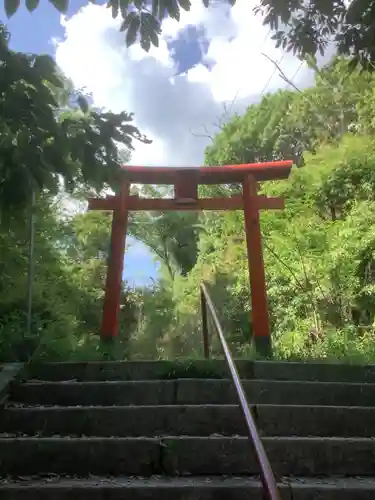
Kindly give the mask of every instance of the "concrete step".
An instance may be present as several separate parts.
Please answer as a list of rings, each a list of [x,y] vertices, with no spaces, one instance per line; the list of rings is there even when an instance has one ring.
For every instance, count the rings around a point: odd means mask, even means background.
[[[82,476],[95,475],[121,475],[150,476],[163,474],[171,476],[188,475],[233,475],[258,474],[259,470],[251,447],[247,438],[205,437],[170,437],[162,439],[151,438],[0,438],[0,476],[20,476],[51,473]],[[263,438],[264,445],[275,474],[279,478],[286,475],[325,477],[337,475],[354,476],[372,476],[375,468],[375,440],[370,438],[281,438]]]
[[[101,405],[105,406],[116,405],[159,405],[182,404],[232,404],[238,402],[231,380],[187,379],[168,380],[141,381],[81,382],[36,382],[21,384],[13,387],[11,394],[11,400],[31,405],[51,405],[70,406]],[[243,384],[250,404],[269,404],[282,405],[286,404],[309,405],[362,406],[375,406],[375,384],[370,384],[331,382],[313,382],[262,380],[244,380]]]
[[[50,437],[56,435],[109,437],[113,436],[124,437],[136,437],[141,436],[150,437],[167,435],[206,436],[217,434],[226,436],[247,435],[241,411],[237,405],[164,405],[166,406],[76,407],[41,407],[7,408],[0,413],[0,432],[8,434]],[[280,436],[371,437],[375,435],[375,407],[300,406],[294,405],[253,405],[253,411],[262,436]]]
[[[93,381],[116,380],[141,380],[181,378],[228,378],[228,371],[225,360],[184,360],[180,362],[172,361],[134,361],[71,363],[73,362],[34,364],[30,370],[30,377],[42,380],[56,381],[67,380]],[[375,382],[375,365],[348,365],[337,363],[318,363],[258,361],[241,360],[236,360],[236,365],[242,378],[250,379],[254,378],[280,380],[338,381],[355,382]]]
[[[125,498],[129,500],[228,500],[263,500],[259,481],[255,478],[222,478],[197,476],[197,477],[168,479],[164,477],[160,477],[147,479],[130,477],[93,477],[89,479],[75,478],[50,478],[0,482],[0,499],[5,500],[75,500],[121,500]],[[351,478],[328,480],[300,478],[291,479],[286,478],[279,484],[282,500],[373,500],[375,493],[375,478]]]

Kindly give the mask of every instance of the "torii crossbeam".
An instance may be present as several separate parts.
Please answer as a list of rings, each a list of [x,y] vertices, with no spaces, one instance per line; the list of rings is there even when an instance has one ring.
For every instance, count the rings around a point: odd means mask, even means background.
[[[108,266],[101,331],[102,340],[112,339],[117,334],[126,236],[127,230],[128,214],[130,210],[138,211],[147,210],[153,211],[210,210],[243,210],[244,212],[251,294],[253,337],[257,350],[262,353],[270,353],[271,343],[261,237],[259,210],[264,209],[284,209],[284,199],[279,197],[267,197],[256,194],[258,181],[276,180],[288,178],[292,167],[292,160],[261,163],[210,167],[148,167],[124,166],[120,194],[103,199],[97,198],[89,198],[89,210],[113,211],[110,254],[108,260]],[[148,199],[130,195],[131,183],[174,185],[174,199]],[[238,183],[242,185],[242,194],[230,197],[220,197],[199,199],[198,194],[198,184],[231,184]]]

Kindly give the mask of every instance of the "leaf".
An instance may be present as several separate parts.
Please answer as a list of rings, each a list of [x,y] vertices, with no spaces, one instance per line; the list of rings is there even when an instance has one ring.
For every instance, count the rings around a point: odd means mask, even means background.
[[[140,20],[139,16],[136,16],[131,22],[127,31],[126,36],[126,46],[129,47],[135,43],[137,37],[137,33],[140,25]]]
[[[177,0],[167,0],[166,3],[166,8],[170,17],[178,21],[180,20],[180,11],[179,6],[177,2]]]
[[[35,57],[34,64],[34,68],[38,69],[39,71],[46,72],[51,72],[56,70],[56,64],[52,57],[48,55],[44,54],[42,55],[38,55]]]
[[[152,0],[152,10],[151,8],[152,15],[155,19],[158,15],[159,5],[159,0]]]
[[[112,17],[113,19],[117,18],[119,11],[120,7],[119,0],[109,0],[107,4],[107,8],[112,8]]]
[[[151,30],[159,34],[161,33],[161,29],[160,22],[151,15],[152,14],[147,13],[143,13],[142,16],[142,21],[143,21],[149,24]]]
[[[179,0],[179,3],[182,9],[184,9],[186,11],[190,11],[191,5],[191,1],[189,0]]]
[[[148,13],[144,13],[141,17],[141,45],[144,50],[149,51],[152,42],[155,47],[159,47],[159,39],[158,35],[161,31],[160,24],[155,18]]]
[[[18,9],[20,5],[20,0],[4,0],[4,9],[6,14],[8,18],[12,17],[16,12]]]
[[[120,9],[122,17],[125,19],[126,15],[127,17],[129,5],[130,1],[128,0],[120,0]]]
[[[158,37],[156,33],[153,25],[151,24],[154,20],[151,15],[146,13],[141,16],[141,24],[140,28],[141,42],[141,47],[147,52],[149,51],[151,46],[151,41],[157,47],[159,43]]]
[[[87,100],[84,96],[80,95],[77,98],[77,102],[80,108],[83,113],[87,113],[89,109],[88,101]]]
[[[139,15],[137,12],[133,11],[126,16],[122,24],[121,23],[120,31],[122,32],[127,30],[134,19],[136,19]]]
[[[61,85],[56,86],[61,86],[62,82],[58,78],[56,74],[57,67],[55,62],[51,56],[47,55],[37,55],[35,59],[33,67],[43,78],[49,81],[54,84],[56,81],[60,81]]]
[[[26,7],[30,13],[31,12],[32,12],[39,6],[40,0],[26,0]]]
[[[150,50],[151,46],[151,42],[150,37],[146,36],[141,36],[141,40],[140,42],[142,49],[146,51],[147,52]]]
[[[150,37],[150,39],[152,43],[155,47],[159,47],[159,38],[157,33],[151,28],[149,33]]]
[[[158,16],[157,16],[160,21],[163,19],[165,12],[166,8],[165,5],[165,1],[167,0],[158,0]]]
[[[69,4],[69,0],[49,0],[50,3],[61,13],[66,13],[66,12],[68,9]]]

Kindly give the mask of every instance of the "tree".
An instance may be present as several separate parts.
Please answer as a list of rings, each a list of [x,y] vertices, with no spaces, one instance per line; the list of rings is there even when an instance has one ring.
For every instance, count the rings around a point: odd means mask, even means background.
[[[55,359],[86,356],[90,359],[101,356],[98,336],[104,287],[109,225],[102,214],[67,215],[61,213],[61,194],[98,191],[107,186],[116,187],[122,158],[130,153],[133,138],[148,142],[131,123],[132,117],[126,113],[114,114],[91,108],[85,98],[76,92],[70,82],[61,75],[51,57],[19,53],[9,50],[9,34],[0,23],[0,271],[2,275],[0,290],[0,360],[27,360],[42,339],[47,338],[44,353]],[[31,332],[25,335],[25,327],[28,266],[28,222],[30,210],[34,213],[36,224]],[[127,343],[137,319],[137,304],[124,283],[122,300],[119,356],[125,357]],[[35,204],[30,204],[32,191],[35,196]],[[70,195],[68,201],[72,204],[77,200]]]
[[[64,238],[65,246],[64,252],[69,262],[73,288],[72,304],[76,304],[76,316],[82,320],[84,331],[98,332],[102,314],[102,308],[107,270],[107,263],[110,245],[110,230],[111,226],[108,212],[104,213],[92,211],[78,214],[65,224]],[[131,334],[136,319],[134,297],[124,281],[122,288],[120,313],[119,322],[119,337],[121,341],[127,341]]]
[[[133,236],[146,244],[162,262],[165,266],[172,280],[177,272],[185,276],[194,267],[197,257],[197,244],[199,232],[198,221],[198,215],[194,212],[165,212],[157,213],[139,212],[132,215],[130,223],[130,232]],[[166,187],[160,186],[156,189],[152,186],[143,186],[143,193],[147,193],[149,197],[161,196],[171,190]]]
[[[9,49],[9,35],[4,26],[0,24],[0,212],[4,216],[4,210],[22,209],[30,203],[31,193],[46,190],[56,194],[63,180],[66,189],[71,191],[83,183],[99,190],[104,186],[113,184],[118,179],[120,163],[119,144],[128,151],[133,148],[132,139],[149,142],[131,122],[133,116],[124,112],[117,114],[91,109],[84,97],[65,87],[65,79],[60,75],[52,58],[45,55],[26,54],[15,52]]]
[[[52,197],[42,194],[36,198],[34,210],[36,221],[36,232],[34,252],[34,267],[31,332],[25,332],[28,260],[28,222],[11,216],[7,227],[0,226],[0,270],[2,278],[0,285],[0,361],[27,360],[42,340],[44,345],[41,355],[55,360],[72,359],[97,359],[103,355],[99,343],[99,330],[101,321],[109,242],[110,222],[105,214],[97,212],[80,213],[69,218],[62,217],[60,197]],[[129,339],[136,328],[140,298],[123,283],[118,338],[115,346],[119,359],[124,359],[127,354]]]
[[[275,31],[273,37],[276,41],[276,45],[293,52],[303,58],[307,55],[315,56],[318,52],[324,54],[328,47],[336,45],[339,54],[353,57],[352,62],[352,68],[359,64],[368,69],[372,68],[375,61],[375,27],[374,23],[375,11],[375,0],[355,0],[348,2],[343,0],[323,2],[319,0],[314,0],[307,2],[289,1],[262,0],[255,10],[265,16],[263,22]]]
[[[263,193],[270,196],[285,196],[286,209],[278,212],[266,211],[261,216],[265,267],[271,323],[276,349],[283,355],[307,356],[310,328],[328,335],[323,346],[332,354],[341,355],[337,349],[347,349],[351,341],[356,343],[356,350],[360,345],[359,337],[373,322],[375,310],[373,306],[375,245],[373,217],[374,203],[374,140],[370,137],[346,134],[336,142],[317,147],[314,154],[304,153],[305,168],[293,170],[290,180],[266,184],[262,187]],[[249,340],[249,295],[246,251],[242,213],[226,213],[219,216],[214,214],[201,222],[206,229],[199,241],[198,263],[179,293],[180,307],[185,307],[202,276],[212,283],[216,303],[234,349],[244,349]],[[340,329],[347,329],[346,337],[341,337]],[[220,148],[215,157],[220,162]],[[246,143],[246,138],[236,144]],[[244,126],[240,132],[247,133]]]
[[[243,116],[238,116],[224,126],[206,151],[206,162],[210,164],[227,163],[241,163],[281,159],[292,159],[299,166],[303,165],[305,151],[314,151],[323,143],[339,141],[346,132],[366,134],[373,132],[375,113],[373,102],[375,83],[374,76],[368,72],[361,72],[357,69],[348,75],[347,60],[343,58],[337,58],[316,74],[315,86],[301,91],[290,91],[284,90],[265,95],[260,103],[251,105]]]
[[[314,87],[301,91],[282,91],[264,97],[260,103],[250,106],[244,116],[237,116],[220,131],[206,151],[206,163],[211,164],[239,163],[278,158],[303,159],[304,168],[293,169],[290,180],[261,184],[262,193],[271,196],[285,196],[286,209],[282,211],[264,211],[261,217],[265,266],[271,324],[276,352],[282,357],[297,356],[335,357],[356,356],[363,360],[373,359],[373,333],[374,309],[375,243],[373,218],[374,202],[374,114],[373,99],[375,83],[373,74],[357,69],[348,75],[346,58],[338,58],[317,74]],[[199,233],[197,264],[184,280],[179,277],[173,291],[176,307],[187,326],[184,330],[198,334],[198,323],[192,320],[198,305],[197,291],[201,278],[211,283],[212,293],[233,350],[239,355],[248,351],[251,332],[248,271],[242,212],[203,214],[199,221],[204,230]],[[222,186],[222,195],[231,195],[233,186]],[[321,333],[318,339],[310,335],[311,331]],[[191,336],[185,335],[184,342],[188,343]]]
[[[367,69],[371,68],[375,60],[375,29],[373,21],[375,14],[375,0],[331,1],[312,0],[308,2],[285,0],[281,1],[269,0],[260,0],[260,4],[254,10],[264,16],[263,23],[275,32],[273,36],[277,45],[303,58],[307,55],[315,56],[319,52],[323,54],[330,45],[336,44],[339,54],[352,57],[353,67],[359,63]],[[130,47],[139,37],[142,48],[148,51],[152,45],[158,46],[162,19],[167,16],[179,21],[181,9],[190,10],[191,0],[121,0],[108,0],[107,7],[111,8],[113,17],[122,16],[121,31],[126,32],[126,44]],[[5,11],[10,18],[20,7],[20,0],[4,0]],[[69,0],[49,0],[60,12],[65,13],[69,6]],[[40,0],[26,0],[26,5],[31,13],[40,5]],[[210,5],[210,0],[202,0],[206,8]],[[234,5],[237,0],[227,0],[230,5]],[[95,0],[86,1],[95,4]]]
[[[126,42],[127,46],[131,46],[139,37],[142,48],[147,51],[150,49],[151,45],[158,46],[161,32],[161,23],[164,18],[169,16],[179,22],[181,9],[189,11],[191,6],[191,0],[154,0],[150,1],[142,0],[108,0],[107,7],[111,9],[113,18],[122,17],[121,31],[126,33]],[[10,17],[16,13],[20,5],[20,0],[4,0],[4,6],[7,16]],[[60,13],[66,13],[69,6],[69,0],[48,0]],[[26,5],[29,11],[32,12],[40,5],[40,0],[26,0]],[[205,7],[209,6],[209,0],[202,0]],[[230,5],[234,5],[236,0],[226,0]],[[95,4],[96,0],[87,0],[87,3]]]

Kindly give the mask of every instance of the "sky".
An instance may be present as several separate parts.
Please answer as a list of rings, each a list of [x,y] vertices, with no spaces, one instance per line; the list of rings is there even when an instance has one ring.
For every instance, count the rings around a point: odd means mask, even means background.
[[[238,0],[232,9],[225,0],[212,1],[210,8],[205,9],[200,0],[194,0],[190,12],[182,11],[179,23],[170,19],[164,20],[159,48],[153,48],[146,54],[137,43],[127,50],[123,35],[119,30],[121,19],[113,20],[109,9],[102,5],[93,5],[84,0],[72,0],[69,13],[64,18],[45,0],[31,16],[23,6],[7,23],[12,36],[11,47],[16,50],[51,54],[77,88],[84,89],[92,96],[94,104],[116,112],[125,110],[134,113],[135,125],[153,141],[151,145],[137,144],[129,164],[149,166],[187,166],[204,164],[204,148],[211,142],[207,136],[217,132],[217,122],[229,120],[235,112],[243,114],[249,104],[258,102],[265,91],[272,92],[288,86],[275,70],[274,66],[262,53],[277,61],[285,74],[300,88],[312,85],[314,77],[313,72],[291,54],[276,49],[268,28],[262,25],[262,19],[251,11],[257,1]],[[143,244],[131,239],[125,260],[125,277],[131,283],[144,284],[157,275],[157,267],[151,254]],[[6,19],[0,3],[0,20]],[[320,63],[328,62],[329,54]]]

